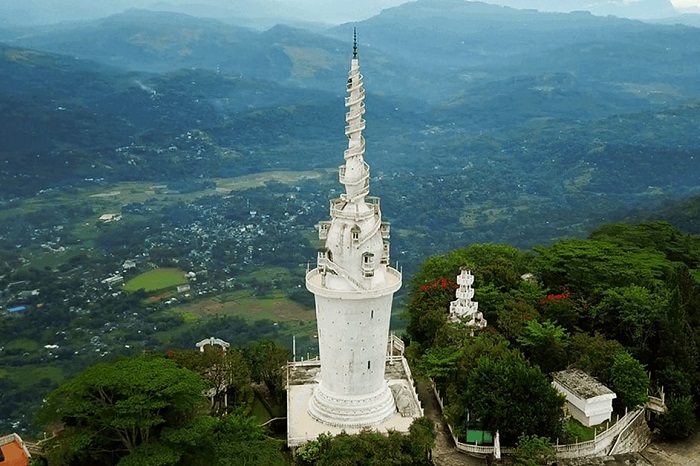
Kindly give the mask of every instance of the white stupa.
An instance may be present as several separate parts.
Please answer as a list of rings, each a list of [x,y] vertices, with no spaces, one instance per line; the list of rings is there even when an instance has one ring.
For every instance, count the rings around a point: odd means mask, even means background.
[[[345,102],[347,108],[345,133],[349,141],[344,156],[345,164],[339,167],[340,182],[345,186],[345,193],[330,202],[330,220],[318,223],[319,236],[325,245],[318,254],[316,267],[306,273],[306,288],[314,294],[318,329],[319,359],[293,362],[288,365],[288,445],[294,447],[316,438],[319,433],[356,432],[365,427],[383,431],[394,430],[406,433],[413,418],[423,415],[407,363],[403,357],[403,342],[389,333],[393,294],[402,286],[401,272],[389,266],[389,223],[382,222],[379,198],[369,196],[369,165],[364,161],[365,141],[361,133],[364,129],[365,95],[355,40]]]
[[[450,303],[450,312],[449,317],[450,321],[464,324],[470,327],[479,329],[486,327],[487,321],[483,318],[483,314],[478,311],[478,302],[472,301],[474,294],[474,290],[472,286],[474,282],[474,277],[468,268],[462,267],[460,273],[457,277],[457,283],[458,287],[455,293],[456,299]]]

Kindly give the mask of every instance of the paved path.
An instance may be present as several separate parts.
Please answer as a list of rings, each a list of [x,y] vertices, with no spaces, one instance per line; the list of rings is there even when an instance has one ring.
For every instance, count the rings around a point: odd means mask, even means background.
[[[436,466],[481,466],[487,464],[486,460],[481,460],[462,453],[455,449],[455,445],[444,420],[438,403],[428,382],[420,381],[418,384],[418,394],[425,412],[425,415],[434,422],[436,433],[436,444],[433,450],[433,460]]]

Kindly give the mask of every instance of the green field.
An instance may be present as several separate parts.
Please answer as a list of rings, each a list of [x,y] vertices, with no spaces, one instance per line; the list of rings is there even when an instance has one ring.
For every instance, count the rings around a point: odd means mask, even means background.
[[[171,268],[157,268],[143,273],[130,280],[124,285],[124,289],[128,291],[136,291],[143,288],[146,292],[150,292],[160,290],[187,283],[187,280],[183,271],[179,269]]]

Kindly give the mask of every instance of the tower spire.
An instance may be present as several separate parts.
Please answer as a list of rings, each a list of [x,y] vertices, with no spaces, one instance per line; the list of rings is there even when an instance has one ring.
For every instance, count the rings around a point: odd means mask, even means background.
[[[353,59],[357,59],[357,34],[356,27],[354,27],[353,30],[353,38],[354,36],[353,45]]]
[[[365,128],[365,121],[363,117],[365,111],[363,78],[360,72],[359,58],[357,52],[357,38],[355,29],[354,33],[353,56],[347,82],[347,89],[348,95],[345,99],[345,104],[347,108],[345,133],[349,140],[347,149],[344,154],[345,164],[340,169],[340,182],[346,186],[346,200],[355,203],[363,203],[365,198],[369,193],[369,166],[364,162],[365,140],[361,133]]]

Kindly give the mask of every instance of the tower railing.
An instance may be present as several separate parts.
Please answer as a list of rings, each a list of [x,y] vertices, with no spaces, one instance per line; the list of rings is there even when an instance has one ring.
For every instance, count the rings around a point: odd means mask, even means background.
[[[351,92],[355,92],[359,89],[358,95],[352,95],[345,98],[345,107],[349,107],[357,104],[365,98],[365,88],[360,88],[361,84],[361,80],[357,87],[349,88],[347,89]]]
[[[322,272],[327,270],[332,272],[337,275],[346,279],[357,290],[365,290],[366,288],[362,283],[353,277],[343,268],[339,266],[328,258],[326,251],[319,251],[317,261],[317,266]]]
[[[352,157],[360,156],[364,154],[366,147],[366,142],[363,136],[360,137],[360,142],[359,146],[355,145],[350,147],[344,151],[344,159],[346,160]],[[369,168],[368,171],[369,174]]]
[[[360,116],[365,113],[365,103],[364,101],[360,103],[359,110],[353,109],[346,113],[346,121]]]
[[[371,228],[364,233],[359,239],[359,244],[363,244],[378,233],[380,229],[381,222],[378,218],[377,221],[373,224]]]
[[[368,202],[372,196],[366,196],[365,201],[371,208],[360,212],[358,208],[359,204],[352,203],[347,199],[343,197],[337,198],[330,201],[330,215],[334,218],[343,218],[351,220],[360,221],[369,219],[378,214],[379,214],[379,203]],[[352,206],[352,209],[344,210],[348,205]]]

